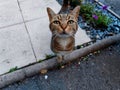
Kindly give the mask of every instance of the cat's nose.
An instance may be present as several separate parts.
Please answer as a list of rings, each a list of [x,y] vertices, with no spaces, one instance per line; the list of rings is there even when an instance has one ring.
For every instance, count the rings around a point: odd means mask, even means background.
[[[63,30],[65,30],[67,26],[67,25],[63,23],[61,26]]]

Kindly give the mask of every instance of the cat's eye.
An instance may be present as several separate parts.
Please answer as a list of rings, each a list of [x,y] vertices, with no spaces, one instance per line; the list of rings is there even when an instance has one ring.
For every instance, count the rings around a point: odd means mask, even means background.
[[[68,23],[69,24],[73,24],[75,22],[73,20],[69,20]]]
[[[59,21],[55,21],[52,23],[56,24],[60,24],[60,22]]]

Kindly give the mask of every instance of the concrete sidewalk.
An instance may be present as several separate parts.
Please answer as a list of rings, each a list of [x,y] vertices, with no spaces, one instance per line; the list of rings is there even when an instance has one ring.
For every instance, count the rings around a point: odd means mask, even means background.
[[[59,12],[59,11],[61,7],[56,1],[57,0],[0,0],[0,43],[0,75],[1,75],[7,72],[12,68],[16,67],[17,66],[19,68],[25,66],[43,59],[45,59],[46,54],[52,54],[51,50],[50,49],[50,43],[51,33],[49,30],[49,23],[47,14],[46,9],[46,7],[49,7],[53,9],[56,13]],[[90,38],[86,35],[85,31],[80,28],[79,29],[76,35],[76,45],[79,45],[90,41]]]

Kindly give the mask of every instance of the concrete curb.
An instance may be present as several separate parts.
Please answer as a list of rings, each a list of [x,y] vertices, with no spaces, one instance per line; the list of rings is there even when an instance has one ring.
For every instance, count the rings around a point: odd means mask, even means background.
[[[108,8],[107,10],[117,18],[120,20],[120,16],[110,9]],[[102,6],[104,6],[104,4],[97,0],[95,0],[95,2]]]
[[[43,68],[48,69],[49,69],[53,67],[57,64],[57,62],[55,58],[51,58],[53,59],[46,60],[40,63],[37,63],[33,65],[23,68],[20,69],[10,73],[5,74],[1,76],[0,77],[0,88],[2,88],[12,83],[25,79],[27,77],[33,76],[34,75],[40,73],[40,70],[45,69]],[[49,63],[49,68],[48,66]]]

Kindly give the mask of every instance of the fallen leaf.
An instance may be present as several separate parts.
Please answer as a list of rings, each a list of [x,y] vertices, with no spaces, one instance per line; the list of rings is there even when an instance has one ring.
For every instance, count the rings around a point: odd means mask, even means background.
[[[46,74],[48,70],[47,69],[43,69],[39,72],[42,74]]]
[[[61,66],[61,68],[64,68],[66,66]]]

